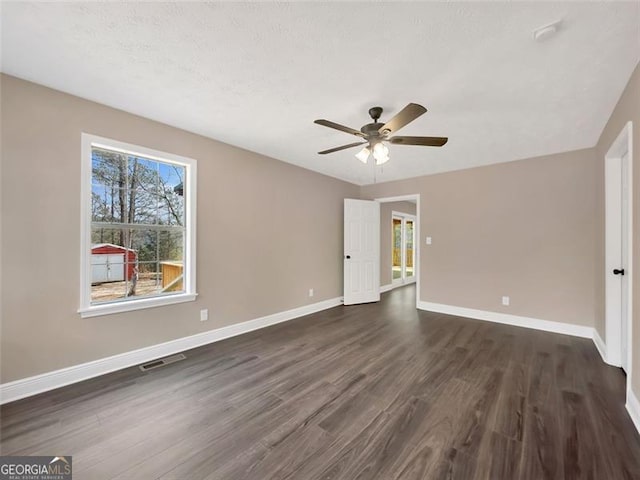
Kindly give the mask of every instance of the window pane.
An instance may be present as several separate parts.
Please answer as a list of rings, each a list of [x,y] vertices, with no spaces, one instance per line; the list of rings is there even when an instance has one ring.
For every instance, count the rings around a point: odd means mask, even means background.
[[[157,194],[158,186],[158,162],[144,158],[135,156],[129,156],[129,178],[130,176],[129,188],[137,190],[141,193],[153,194]]]
[[[158,223],[158,207],[157,203],[158,183],[158,162],[135,156],[129,156],[128,159],[128,203],[129,207],[127,219],[128,223],[154,225]]]
[[[162,225],[183,226],[185,225],[184,216],[184,198],[172,190],[174,189],[167,189],[158,199],[158,223]]]
[[[93,248],[98,244],[112,244],[116,246],[124,246],[126,243],[128,233],[127,229],[120,228],[116,226],[92,226],[91,232],[92,254],[94,253]]]
[[[92,150],[92,184],[106,185],[110,187],[125,188],[127,176],[127,157],[123,154],[93,147]]]
[[[121,299],[126,298],[126,293],[127,289],[125,280],[120,282],[111,282],[92,284],[91,287],[91,303],[94,304],[106,302],[110,302]]]
[[[392,279],[396,279],[401,278],[402,274],[402,267],[401,269],[402,261],[401,255],[402,249],[401,245],[402,233],[402,220],[394,218],[392,222]]]
[[[160,231],[158,235],[159,248],[158,249],[158,259],[162,261],[173,261],[182,262],[183,260],[184,246],[184,235],[182,231]]]
[[[136,279],[132,283],[132,287],[130,291],[132,297],[140,297],[158,295],[161,291],[161,279],[158,267],[158,263],[154,261],[155,262],[138,262],[138,274]]]
[[[405,268],[406,276],[409,277],[413,276],[413,238],[414,234],[413,229],[413,221],[407,219],[406,224],[406,229],[405,233],[406,241],[406,261]]]
[[[160,181],[163,187],[167,187],[173,189],[180,184],[183,184],[185,176],[185,167],[171,164],[159,163],[158,165]]]
[[[94,184],[92,187],[92,222],[122,223],[127,214],[127,199],[125,191],[113,186]]]
[[[158,208],[157,195],[148,193],[143,190],[130,190],[128,194],[128,204],[130,207],[128,213],[128,223],[136,224],[153,225],[158,224]]]
[[[167,225],[176,225],[185,226],[184,191],[185,168],[181,166],[159,163],[159,200],[158,204],[159,210],[159,223]]]
[[[129,291],[130,297],[140,297],[155,296],[164,294],[179,293],[184,291],[183,274],[183,267],[181,262],[141,262],[138,264],[137,277],[130,283],[131,287]]]
[[[182,261],[164,261],[159,262],[161,283],[161,289],[162,293],[175,293],[184,291],[184,266]]]
[[[112,249],[104,248],[99,250],[93,249],[91,257],[91,303],[117,300],[126,296],[126,277],[127,267],[124,252],[118,252],[117,248]]]
[[[157,262],[158,258],[158,230],[144,230],[132,229],[130,233],[131,248],[137,253],[138,262]]]
[[[185,192],[187,167],[130,153],[123,153],[100,147],[91,148],[91,271],[90,304],[96,304],[123,301],[133,297],[145,297],[184,292],[185,224]],[[123,144],[118,144],[118,148],[123,148]]]

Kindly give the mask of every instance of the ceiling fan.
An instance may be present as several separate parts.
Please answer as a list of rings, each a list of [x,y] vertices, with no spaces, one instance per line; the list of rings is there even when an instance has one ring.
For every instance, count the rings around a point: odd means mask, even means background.
[[[405,145],[432,146],[440,147],[447,143],[447,137],[397,136],[389,136],[416,119],[427,111],[425,107],[414,103],[410,103],[389,121],[384,124],[377,122],[383,111],[382,107],[377,106],[369,109],[369,114],[374,123],[365,124],[359,131],[324,119],[315,120],[314,123],[341,131],[360,137],[363,141],[353,143],[318,152],[323,155],[358,146],[368,144],[355,156],[361,161],[366,164],[371,153],[377,165],[381,165],[389,161],[389,150],[386,143]]]

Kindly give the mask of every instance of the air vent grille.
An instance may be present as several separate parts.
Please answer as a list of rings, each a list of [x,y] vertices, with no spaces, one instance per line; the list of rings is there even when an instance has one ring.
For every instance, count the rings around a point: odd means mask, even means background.
[[[139,366],[140,370],[146,371],[162,367],[185,359],[187,357],[183,354],[177,354],[148,362]]]

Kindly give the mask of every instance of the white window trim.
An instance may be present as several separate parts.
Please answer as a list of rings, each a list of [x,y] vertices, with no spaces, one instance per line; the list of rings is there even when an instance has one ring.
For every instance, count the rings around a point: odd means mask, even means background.
[[[77,312],[83,317],[91,317],[137,310],[196,300],[196,210],[197,188],[197,160],[89,134],[82,133],[81,161],[81,214],[80,307]],[[111,303],[91,305],[91,212],[92,150],[95,146],[156,160],[175,163],[186,167],[184,187],[187,196],[185,210],[185,270],[185,292],[145,298],[118,301]]]

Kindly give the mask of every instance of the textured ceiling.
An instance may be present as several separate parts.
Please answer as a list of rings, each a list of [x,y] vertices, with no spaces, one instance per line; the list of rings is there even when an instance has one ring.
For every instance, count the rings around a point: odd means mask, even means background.
[[[386,181],[593,146],[640,57],[640,2],[574,3],[495,3],[92,3],[2,3],[2,72],[23,78],[358,184]],[[425,105],[430,112],[399,132],[403,135],[449,136],[449,143],[443,149],[391,145],[391,161],[382,168],[363,165],[354,158],[357,148],[321,157],[316,151],[356,141],[355,137],[312,124],[317,117],[359,128],[368,121],[367,109],[375,104],[384,107],[383,122],[411,101]],[[533,29],[558,20],[564,22],[556,36],[539,44],[532,40]]]

